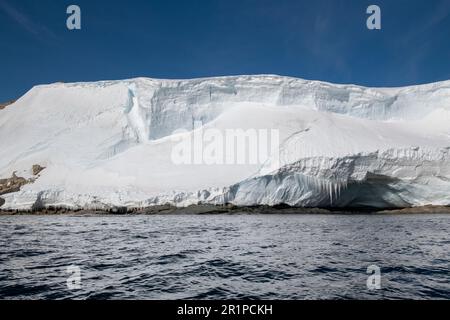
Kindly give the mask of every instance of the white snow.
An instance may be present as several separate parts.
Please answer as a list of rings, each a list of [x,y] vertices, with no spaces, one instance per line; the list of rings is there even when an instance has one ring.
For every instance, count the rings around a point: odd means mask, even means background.
[[[116,206],[141,207],[162,204],[182,206],[201,203],[249,205],[264,204],[273,205],[282,203],[300,206],[356,206],[397,207],[427,205],[450,205],[450,81],[402,88],[367,88],[351,85],[341,85],[277,76],[236,76],[190,80],[160,80],[141,78],[128,80],[65,84],[60,83],[35,87],[15,103],[0,112],[0,178],[10,177],[13,172],[28,177],[32,165],[37,164],[46,167],[35,182],[22,187],[21,191],[1,196],[6,202],[1,209],[28,209],[38,206],[57,206],[73,208],[110,208]],[[214,129],[224,133],[231,129],[279,129],[280,153],[272,156],[263,164],[230,165],[226,164],[175,164],[171,157],[178,136],[190,137],[195,134],[194,126],[199,120],[204,124],[202,130]]]

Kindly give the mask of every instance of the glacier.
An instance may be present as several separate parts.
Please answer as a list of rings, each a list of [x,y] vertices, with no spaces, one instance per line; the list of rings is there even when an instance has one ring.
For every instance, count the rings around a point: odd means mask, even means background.
[[[450,81],[398,88],[370,88],[354,85],[342,85],[271,75],[253,75],[181,80],[164,80],[144,78],[86,83],[58,83],[36,86],[15,102],[0,111],[0,179],[8,179],[13,173],[34,182],[23,185],[18,191],[2,194],[1,210],[27,210],[54,207],[74,209],[108,209],[117,207],[140,208],[167,204],[179,207],[202,204],[247,206],[284,204],[292,206],[338,208],[351,207],[398,208],[431,205],[450,205]],[[276,156],[271,154],[262,164],[175,164],[171,158],[176,135],[194,135],[196,122],[201,122],[204,128],[224,132],[229,129],[276,129],[279,133],[280,145]],[[33,178],[31,167],[39,165],[46,169]]]

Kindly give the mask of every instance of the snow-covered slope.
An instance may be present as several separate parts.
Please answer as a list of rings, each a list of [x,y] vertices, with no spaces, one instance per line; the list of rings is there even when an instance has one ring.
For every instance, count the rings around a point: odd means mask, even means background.
[[[143,78],[120,81],[66,84],[60,83],[35,87],[11,106],[0,111],[0,178],[8,178],[16,171],[17,176],[29,178],[34,164],[46,167],[33,182],[22,187],[20,191],[3,195],[5,202],[1,209],[27,209],[46,206],[78,208],[110,208],[116,206],[141,207],[163,204],[182,206],[200,203],[250,205],[264,204],[273,205],[282,203],[299,206],[358,206],[397,207],[427,205],[450,205],[450,81],[426,85],[401,88],[367,88],[350,85],[340,85],[276,76],[239,76],[192,80],[158,80]],[[187,164],[174,161],[173,155],[180,141],[208,131],[223,134],[238,129],[277,133],[278,148],[271,148],[265,161],[257,162],[212,164],[203,161]]]

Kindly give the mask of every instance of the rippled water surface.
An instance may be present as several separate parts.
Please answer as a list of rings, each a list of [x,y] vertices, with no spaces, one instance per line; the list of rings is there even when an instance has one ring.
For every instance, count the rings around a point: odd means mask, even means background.
[[[217,299],[240,298],[263,299],[343,299],[414,298],[419,299],[450,298],[450,215],[394,215],[390,216],[350,215],[178,215],[174,216],[105,216],[87,217],[65,216],[0,216],[0,299],[87,299]],[[371,291],[366,288],[367,268],[370,264],[381,267],[381,290]],[[73,291],[67,287],[67,266],[79,266],[81,273],[81,288]]]

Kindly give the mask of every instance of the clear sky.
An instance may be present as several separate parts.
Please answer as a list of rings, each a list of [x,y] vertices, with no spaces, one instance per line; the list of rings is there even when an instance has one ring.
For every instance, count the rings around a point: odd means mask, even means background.
[[[0,101],[17,98],[35,85],[60,81],[82,81],[120,79],[142,76],[161,78],[184,78],[244,74],[276,74],[341,83],[352,83],[370,86],[402,86],[450,79],[450,0],[182,0],[0,0]],[[79,5],[82,12],[82,30],[70,31],[66,28],[66,8],[71,4]],[[369,31],[366,26],[366,9],[372,3],[381,7],[382,29]]]

